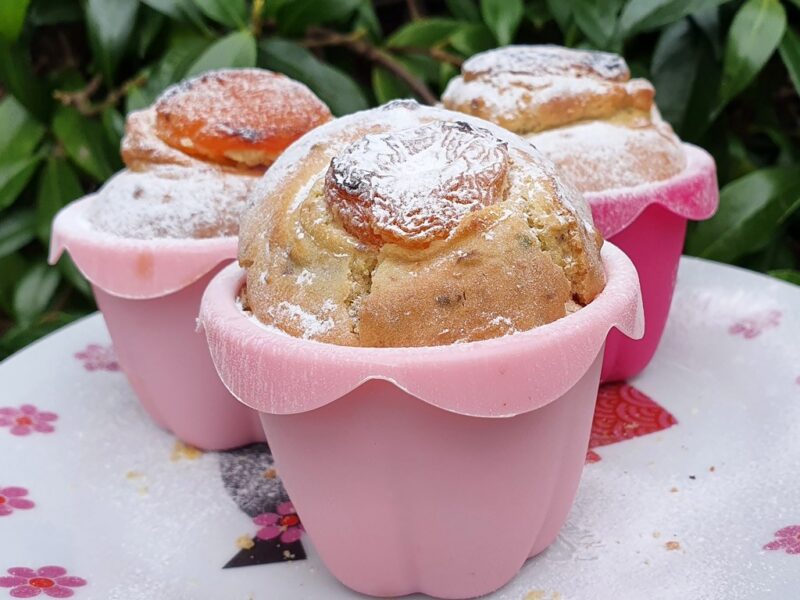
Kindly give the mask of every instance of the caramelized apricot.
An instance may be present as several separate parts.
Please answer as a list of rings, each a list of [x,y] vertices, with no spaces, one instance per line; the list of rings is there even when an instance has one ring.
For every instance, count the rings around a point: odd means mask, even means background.
[[[507,145],[493,136],[489,131],[473,127],[467,123],[438,121],[417,127],[389,133],[368,135],[347,147],[341,154],[333,159],[326,175],[325,193],[328,204],[346,231],[364,243],[376,246],[391,242],[406,247],[425,247],[434,240],[446,238],[466,214],[496,202],[502,195],[509,163]]]
[[[307,87],[283,75],[259,69],[242,69],[209,72],[170,88],[155,103],[156,116],[155,133],[167,144],[192,156],[220,164],[260,167],[268,166],[291,143],[308,131],[330,119],[330,111]]]

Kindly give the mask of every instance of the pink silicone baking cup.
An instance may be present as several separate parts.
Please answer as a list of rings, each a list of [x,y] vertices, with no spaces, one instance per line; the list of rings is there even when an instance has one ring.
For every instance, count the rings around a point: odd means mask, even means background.
[[[218,372],[230,391],[260,413],[281,477],[323,562],[340,581],[357,591],[378,596],[400,596],[418,591],[441,598],[470,598],[493,591],[512,579],[526,559],[542,551],[554,540],[574,500],[587,449],[605,339],[613,327],[634,338],[644,333],[638,279],[632,263],[620,250],[608,243],[602,251],[608,280],[605,289],[590,305],[550,324],[511,336],[470,343],[418,348],[370,348],[337,346],[292,337],[257,322],[239,309],[235,300],[244,283],[244,272],[235,264],[224,269],[208,284],[199,315]]]
[[[103,314],[121,366],[144,408],[156,422],[185,442],[206,450],[230,448],[265,440],[257,413],[236,401],[218,379],[204,337],[198,334],[196,320],[203,292],[210,279],[237,255],[237,238],[137,240],[110,235],[94,230],[86,218],[86,212],[95,196],[89,196],[62,209],[54,220],[49,262],[55,263],[64,251],[68,251],[77,267],[92,284],[98,306]]]
[[[689,144],[683,144],[688,164],[681,173],[665,181],[634,187],[584,194],[591,207],[595,224],[606,239],[620,248],[631,258],[639,273],[647,332],[641,340],[634,340],[612,331],[607,340],[600,381],[624,380],[639,374],[650,362],[660,341],[667,319],[675,286],[679,262],[686,232],[687,220],[703,220],[713,216],[718,204],[719,194],[714,160],[706,151]]]

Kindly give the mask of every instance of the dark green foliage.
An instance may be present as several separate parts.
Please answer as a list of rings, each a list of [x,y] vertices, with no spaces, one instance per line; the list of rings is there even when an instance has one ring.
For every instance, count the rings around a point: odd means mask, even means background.
[[[280,71],[307,84],[338,116],[409,94],[425,101],[435,101],[466,56],[506,43],[553,43],[623,52],[636,75],[649,78],[656,84],[659,108],[681,137],[707,148],[717,160],[722,191],[720,211],[712,220],[689,227],[686,252],[759,270],[799,285],[800,277],[800,0],[390,0],[377,3],[365,0],[1,0],[0,5],[0,358],[94,309],[90,288],[67,256],[55,268],[45,265],[51,218],[63,205],[97,188],[121,166],[118,150],[125,113],[148,105],[168,86],[183,78],[213,68],[258,66]]]

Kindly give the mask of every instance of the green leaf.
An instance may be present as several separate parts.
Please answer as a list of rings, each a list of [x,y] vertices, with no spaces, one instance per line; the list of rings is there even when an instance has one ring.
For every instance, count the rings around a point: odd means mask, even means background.
[[[27,264],[23,257],[19,254],[10,254],[0,258],[0,310],[8,314],[13,313],[13,292],[18,282],[23,276],[27,269]]]
[[[124,134],[125,122],[123,117],[117,110],[112,107],[108,107],[103,112],[101,118],[106,137],[110,148],[119,148]]]
[[[451,19],[437,18],[429,18],[414,21],[400,28],[385,42],[388,47],[411,47],[428,48],[436,45],[447,39],[460,26],[459,22]]]
[[[403,81],[399,80],[396,76],[381,68],[373,68],[372,73],[372,83],[373,91],[379,104],[383,104],[397,98],[406,98],[413,97],[413,93]]]
[[[14,42],[18,38],[25,20],[26,13],[30,0],[3,0],[0,3],[0,35],[8,42]]]
[[[118,148],[111,148],[104,127],[99,121],[84,117],[74,109],[66,107],[59,107],[54,117],[52,127],[57,138],[63,145],[69,157],[83,170],[99,182],[103,182],[111,176],[120,165],[119,153]]]
[[[304,83],[324,102],[329,106],[333,114],[341,115],[365,109],[370,105],[365,96],[357,84],[345,73],[319,60],[309,51],[288,40],[273,37],[263,40],[259,45],[259,66],[277,71]]]
[[[192,0],[139,0],[144,4],[176,21],[191,24],[210,35],[210,31],[204,22],[201,13],[195,5]]]
[[[377,16],[371,0],[361,0],[354,25],[354,30],[366,30],[371,38],[375,41],[380,40],[383,36],[381,24]]]
[[[720,89],[720,101],[716,112],[719,113],[725,105],[752,81],[773,53],[782,38],[786,24],[786,16],[785,11],[779,0],[747,0],[736,14],[729,31],[725,51],[722,79]]]
[[[36,213],[36,229],[39,237],[46,245],[49,239],[52,221],[58,211],[72,201],[83,195],[83,191],[77,175],[70,165],[68,161],[62,158],[51,157],[47,161],[38,182]]]
[[[760,131],[766,135],[778,150],[778,154],[775,160],[775,164],[784,166],[800,162],[800,146],[795,146],[792,141],[791,134],[780,126],[773,126],[767,125]]]
[[[139,87],[134,87],[129,90],[126,99],[126,104],[125,109],[127,113],[143,109],[150,105],[153,102],[148,97],[143,88]]]
[[[191,6],[194,10],[197,10],[190,0],[140,0],[141,3],[177,21],[186,21],[185,5]]]
[[[135,29],[136,33],[136,50],[138,58],[144,58],[153,43],[162,31],[166,21],[166,17],[162,14],[152,9],[146,5],[142,5],[139,11],[138,17],[139,21]]]
[[[544,0],[535,0],[527,4],[526,9],[526,16],[538,31],[543,28],[554,18],[549,7],[547,2]]]
[[[571,4],[574,19],[578,27],[594,46],[600,49],[611,49],[611,42],[614,37],[619,9],[621,4],[620,0],[574,0]]]
[[[439,70],[441,63],[431,57],[415,55],[399,56],[398,61],[415,76],[420,79],[433,83],[438,82],[440,73]]]
[[[14,96],[26,109],[38,119],[43,122],[48,120],[52,102],[51,92],[41,78],[30,76],[34,71],[30,61],[28,50],[18,44],[9,45],[6,41],[0,40],[0,81],[8,92]]]
[[[28,17],[31,24],[37,27],[46,25],[50,25],[80,21],[83,19],[83,12],[78,0],[34,0],[28,12]]]
[[[129,0],[88,0],[86,7],[86,21],[93,53],[100,65],[102,72],[107,83],[114,81],[114,71],[127,47],[136,19],[136,15],[139,3]]]
[[[792,29],[787,28],[780,43],[779,50],[782,59],[788,71],[796,90],[800,95],[800,38]]]
[[[186,74],[187,78],[212,70],[227,68],[235,68],[254,67],[256,63],[256,43],[251,33],[246,31],[239,31],[228,35],[213,44],[191,65]]]
[[[662,31],[654,50],[650,69],[653,83],[656,89],[656,100],[663,117],[677,130],[681,131],[693,89],[697,81],[702,40],[700,38],[701,34],[694,29],[688,19],[682,19]]]
[[[707,138],[705,134],[714,121],[714,112],[717,101],[716,94],[712,91],[718,89],[721,76],[721,67],[712,41],[704,34],[697,38],[697,42],[694,59],[697,63],[697,72],[690,96],[684,99],[687,108],[683,111],[683,119],[681,123],[676,123],[679,133],[685,140],[712,147],[717,138]],[[657,88],[656,100],[659,101],[660,88]]]
[[[0,222],[0,257],[7,256],[28,244],[35,237],[36,229],[35,215],[32,209],[24,209],[4,215]]]
[[[8,162],[0,163],[0,210],[5,209],[13,203],[24,189],[33,175],[42,157],[41,153]]]
[[[43,263],[38,263],[31,268],[19,282],[14,292],[13,308],[17,321],[24,325],[34,322],[48,307],[58,286],[61,277],[58,270]]]
[[[468,57],[472,55],[489,49],[495,47],[495,40],[491,32],[484,24],[463,24],[450,36],[449,41],[450,45],[458,52]]]
[[[796,285],[800,285],[800,271],[795,270],[791,269],[780,269],[767,272],[771,276]]]
[[[522,0],[481,0],[480,6],[483,19],[486,24],[492,32],[500,45],[508,45],[513,39],[524,15],[524,6]]]
[[[247,7],[244,0],[193,0],[196,6],[209,18],[216,22],[231,28],[244,28],[247,24]]]
[[[159,95],[169,86],[184,78],[188,70],[210,44],[206,38],[194,32],[179,31],[172,35],[166,51],[150,73],[144,85],[130,91],[126,100],[126,111],[138,110],[152,104]]]
[[[713,56],[721,62],[723,54],[723,43],[720,24],[720,11],[718,6],[713,6],[690,14],[690,19],[692,24],[698,28],[710,45],[713,50]]]
[[[0,154],[0,163],[30,156],[39,144],[45,132],[45,128],[35,120],[13,96],[8,96],[0,102]]]
[[[475,0],[446,0],[446,4],[449,10],[456,18],[467,21],[480,22],[481,18],[480,11]]]
[[[563,35],[566,35],[573,25],[573,16],[570,4],[561,0],[546,0],[547,6]]]
[[[80,313],[59,313],[54,315],[47,315],[47,318],[36,322],[16,325],[10,328],[0,339],[0,360],[1,360],[58,329],[75,321],[85,315]]]
[[[619,29],[624,39],[631,37],[636,33],[653,30],[675,22],[690,14],[712,8],[729,1],[730,0],[630,0],[623,9],[619,20]]]
[[[460,71],[454,65],[443,62],[439,66],[439,71],[438,84],[441,89],[445,89],[450,80],[459,75]]]
[[[294,0],[281,4],[277,9],[276,22],[279,30],[283,35],[296,36],[303,35],[309,26],[330,23],[340,23],[349,18],[359,7],[361,0]]]
[[[697,224],[687,239],[686,251],[694,255],[721,261],[730,262],[764,247],[787,218],[800,207],[800,167],[795,165],[788,167],[776,167],[758,170],[728,184],[721,190],[719,210],[715,216],[708,220]]]
[[[269,1],[265,1],[263,10],[263,14],[267,19],[276,20],[278,14],[282,7],[295,1],[296,0],[273,0]]]

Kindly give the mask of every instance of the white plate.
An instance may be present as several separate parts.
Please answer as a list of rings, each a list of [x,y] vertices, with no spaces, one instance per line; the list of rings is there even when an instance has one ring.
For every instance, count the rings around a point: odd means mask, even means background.
[[[558,541],[541,555],[527,563],[514,581],[491,597],[498,600],[649,599],[791,599],[800,597],[800,289],[765,277],[708,262],[682,260],[676,297],[664,340],[650,368],[629,387],[606,389],[596,418],[593,445],[574,509]],[[43,570],[39,585],[62,581],[40,591],[88,599],[184,600],[339,599],[360,597],[338,584],[323,567],[307,539],[289,546],[261,539],[251,551],[242,551],[236,543],[252,541],[259,529],[251,517],[274,509],[286,499],[264,448],[198,455],[176,449],[176,439],[151,425],[113,361],[103,320],[95,315],[61,331],[0,364],[0,407],[32,406],[58,416],[27,435],[12,435],[10,426],[0,426],[0,495],[7,495],[0,519],[0,600],[29,590],[12,584],[7,568],[63,567],[73,579],[57,579],[59,571]],[[28,494],[9,501],[11,486],[26,488]],[[222,569],[236,556],[239,562],[262,564]]]

